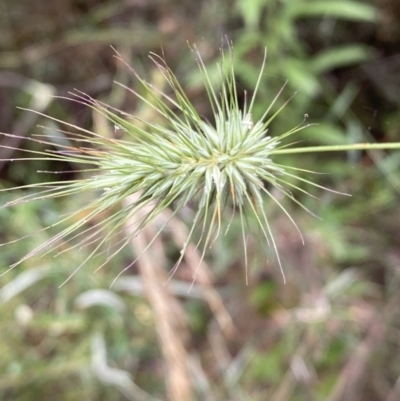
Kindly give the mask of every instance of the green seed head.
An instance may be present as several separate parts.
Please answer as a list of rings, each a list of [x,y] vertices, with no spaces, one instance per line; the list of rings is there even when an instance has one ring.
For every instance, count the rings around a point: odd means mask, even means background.
[[[275,163],[273,155],[280,148],[282,140],[306,127],[300,125],[281,135],[272,137],[268,135],[269,125],[284,106],[270,116],[270,112],[278,95],[259,121],[252,122],[252,109],[265,64],[265,59],[250,104],[239,105],[231,52],[227,61],[223,54],[219,71],[222,84],[218,91],[212,86],[208,73],[198,52],[194,48],[215,121],[206,121],[197,112],[176,78],[163,59],[152,53],[151,57],[169,86],[169,94],[161,92],[132,71],[144,90],[140,93],[125,87],[161,117],[162,122],[142,121],[79,92],[73,95],[72,100],[86,105],[106,117],[116,127],[125,133],[125,140],[110,139],[76,126],[70,125],[76,131],[68,136],[75,146],[60,146],[60,150],[37,152],[34,158],[89,165],[83,178],[72,181],[43,183],[33,185],[40,191],[9,203],[9,205],[50,197],[71,196],[89,192],[96,193],[94,200],[59,222],[71,221],[70,226],[31,252],[10,268],[12,268],[33,255],[49,250],[56,250],[67,241],[78,241],[80,246],[90,246],[90,255],[75,271],[85,264],[88,259],[101,252],[102,244],[113,240],[113,248],[105,263],[129,244],[130,240],[166,208],[173,209],[172,218],[190,201],[196,201],[197,209],[189,235],[175,268],[180,264],[198,227],[204,256],[206,251],[220,234],[222,224],[228,229],[230,224],[224,223],[223,206],[231,207],[240,217],[245,257],[247,269],[245,213],[254,214],[267,243],[273,247],[280,267],[279,256],[263,204],[266,197],[277,203],[283,212],[293,221],[285,209],[268,189],[272,185],[294,200],[289,188],[302,189],[286,181],[284,177],[299,178],[285,167]],[[124,226],[135,214],[144,216],[128,234]],[[99,222],[95,218],[110,208],[115,211]],[[89,221],[97,221],[88,228],[84,228]],[[52,117],[47,117],[61,124],[69,125]],[[75,219],[79,214],[85,214],[85,219]],[[49,142],[31,138],[42,143]]]

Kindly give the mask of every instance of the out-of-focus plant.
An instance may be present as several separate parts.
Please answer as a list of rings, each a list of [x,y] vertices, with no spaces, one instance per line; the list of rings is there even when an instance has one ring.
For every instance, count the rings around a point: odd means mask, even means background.
[[[338,45],[331,45],[321,50],[316,54],[312,54],[301,36],[303,31],[318,42],[326,40],[329,44],[329,36],[336,25],[342,21],[372,23],[376,21],[377,11],[373,6],[354,1],[346,1],[302,0],[294,2],[278,0],[269,0],[265,1],[254,0],[247,2],[236,1],[236,7],[237,11],[244,21],[244,26],[238,33],[238,38],[235,42],[235,51],[240,61],[240,67],[237,71],[237,75],[246,82],[254,82],[254,66],[243,57],[249,50],[257,47],[268,48],[270,60],[269,76],[288,80],[293,91],[299,89],[309,97],[313,98],[323,91],[322,74],[337,68],[358,64],[367,60],[371,55],[371,49],[367,46],[360,43],[349,43]],[[260,96],[273,92],[276,88],[275,80],[270,80],[270,85],[260,90]],[[308,25],[299,25],[305,21]]]
[[[112,291],[105,289],[114,275],[111,271],[100,272],[94,276],[92,272],[96,266],[94,262],[89,263],[88,269],[62,289],[57,288],[73,264],[78,263],[83,251],[76,249],[65,258],[56,259],[45,257],[29,260],[17,271],[3,277],[0,293],[0,316],[1,324],[0,343],[1,361],[0,398],[21,400],[42,399],[48,400],[54,398],[54,386],[57,382],[57,398],[64,400],[74,400],[78,394],[82,397],[95,398],[102,394],[107,394],[107,399],[114,400],[128,399],[155,400],[138,387],[150,389],[149,383],[154,379],[154,373],[143,368],[137,377],[137,368],[144,358],[147,363],[158,356],[154,351],[156,340],[155,333],[151,328],[152,322],[150,309],[143,297],[143,284],[137,276],[132,276],[131,280],[137,279],[134,286],[127,281],[122,289],[116,284]],[[47,210],[59,207],[53,199],[39,202],[20,205],[13,209],[2,209],[1,218],[2,224],[7,225],[9,238],[28,235],[33,230],[41,233],[28,239],[27,245],[32,246],[48,239],[52,233],[44,230],[42,219],[49,221],[57,217],[46,215]],[[7,262],[16,257],[4,247],[0,267],[4,271]],[[74,207],[75,200],[71,198],[70,202],[64,203],[64,208]],[[153,396],[158,392],[152,385]],[[115,363],[121,368],[116,370]],[[20,247],[25,241],[19,241]]]

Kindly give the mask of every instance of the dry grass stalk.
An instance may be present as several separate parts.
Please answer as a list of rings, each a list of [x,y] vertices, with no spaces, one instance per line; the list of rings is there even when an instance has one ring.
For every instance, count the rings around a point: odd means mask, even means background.
[[[160,238],[156,238],[152,245],[151,252],[143,252],[156,233],[153,224],[149,224],[140,235],[131,237],[131,244],[136,254],[143,254],[137,262],[140,273],[142,277],[147,297],[155,315],[155,323],[161,349],[165,363],[166,383],[168,396],[171,401],[188,401],[192,399],[192,386],[188,368],[188,356],[186,345],[189,335],[184,314],[179,304],[172,294],[168,291],[168,287],[163,285],[167,280],[167,275],[165,269],[165,257],[162,243]],[[133,226],[128,220],[126,226],[129,236]]]

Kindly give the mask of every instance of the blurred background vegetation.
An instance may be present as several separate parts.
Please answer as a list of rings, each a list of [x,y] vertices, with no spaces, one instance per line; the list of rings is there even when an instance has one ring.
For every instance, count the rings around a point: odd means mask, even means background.
[[[139,254],[152,232],[146,232],[127,250],[95,274],[99,261],[94,259],[62,288],[58,287],[88,254],[78,248],[55,259],[51,254],[28,260],[0,278],[0,399],[17,401],[124,400],[250,400],[255,401],[340,400],[393,401],[400,400],[400,256],[399,153],[375,151],[301,156],[301,167],[326,173],[316,177],[321,184],[354,195],[350,198],[319,190],[317,199],[300,199],[321,219],[316,219],[295,205],[285,204],[305,235],[305,247],[287,219],[272,205],[267,206],[288,280],[284,286],[272,254],[270,258],[257,238],[249,241],[250,275],[246,286],[239,224],[215,244],[190,292],[191,277],[200,257],[194,246],[168,286],[162,285],[178,254],[192,216],[190,205],[132,269],[108,289],[115,276]],[[254,89],[265,46],[268,50],[268,63],[255,110],[260,115],[288,79],[283,99],[298,93],[273,125],[272,134],[297,125],[307,113],[308,121],[320,124],[304,131],[299,139],[305,143],[328,144],[400,141],[400,3],[396,0],[237,0],[233,1],[133,0],[42,0],[20,1],[0,0],[0,131],[26,137],[51,129],[53,142],[66,140],[57,124],[15,106],[29,108],[108,136],[122,135],[84,106],[57,98],[76,88],[98,99],[146,119],[151,118],[151,111],[112,83],[116,80],[135,88],[136,82],[128,68],[116,62],[110,44],[142,75],[162,90],[164,84],[148,57],[149,51],[162,52],[202,115],[211,114],[187,41],[197,45],[206,63],[213,70],[224,35],[233,41],[239,91]],[[0,272],[55,233],[41,230],[88,199],[45,200],[0,210],[0,241],[14,243],[1,248]],[[36,172],[61,169],[48,162],[0,162],[0,186],[4,188],[52,179],[54,175]],[[16,148],[41,150],[40,145],[14,137],[1,137],[0,159],[23,156]],[[23,195],[22,190],[0,194],[2,204]],[[67,171],[61,179],[74,178],[74,166],[60,166]]]

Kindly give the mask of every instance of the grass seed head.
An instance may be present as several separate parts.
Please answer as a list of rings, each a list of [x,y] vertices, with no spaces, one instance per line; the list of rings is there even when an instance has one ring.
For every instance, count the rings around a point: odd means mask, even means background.
[[[285,177],[296,178],[300,169],[290,169],[274,162],[273,152],[280,148],[282,141],[306,126],[302,124],[285,133],[272,137],[268,133],[269,125],[284,106],[270,116],[277,96],[259,121],[252,121],[252,110],[265,65],[264,59],[252,100],[241,107],[238,99],[231,51],[227,58],[223,52],[219,70],[222,85],[218,90],[214,88],[198,51],[193,48],[209,99],[214,121],[206,121],[198,114],[179,82],[162,58],[154,54],[150,56],[169,86],[169,93],[162,92],[144,80],[131,68],[134,75],[144,89],[140,93],[121,84],[161,117],[162,123],[143,121],[98,101],[83,93],[76,91],[70,99],[84,104],[106,117],[113,125],[126,134],[124,139],[110,139],[51,117],[46,117],[75,130],[67,136],[74,146],[61,145],[58,150],[36,151],[32,158],[59,161],[88,166],[84,171],[84,177],[76,180],[40,183],[33,185],[35,192],[8,203],[6,206],[42,199],[96,193],[94,199],[57,223],[71,222],[69,226],[19,260],[10,269],[34,255],[48,251],[65,252],[65,243],[69,241],[90,248],[89,256],[75,270],[72,275],[91,258],[102,253],[102,245],[112,240],[112,248],[101,267],[126,246],[130,240],[166,208],[173,209],[172,218],[190,201],[196,201],[197,208],[189,234],[174,269],[178,267],[197,228],[200,232],[200,240],[203,250],[202,257],[220,234],[222,225],[229,229],[231,223],[224,222],[223,209],[228,204],[238,214],[241,221],[245,261],[247,270],[246,233],[246,213],[253,213],[267,243],[273,247],[280,267],[279,255],[265,210],[264,198],[271,198],[295,224],[286,210],[267,188],[272,185],[296,202],[288,188],[303,190],[291,182],[286,182]],[[144,215],[128,233],[124,226],[131,217],[144,211]],[[44,134],[42,139],[34,138],[30,140],[53,146]],[[96,219],[102,212],[114,210],[103,219]],[[158,236],[168,222],[158,230]],[[75,218],[85,214],[85,219]],[[124,62],[118,53],[116,57]],[[125,203],[128,198],[134,201]],[[312,183],[300,178],[303,182]]]

